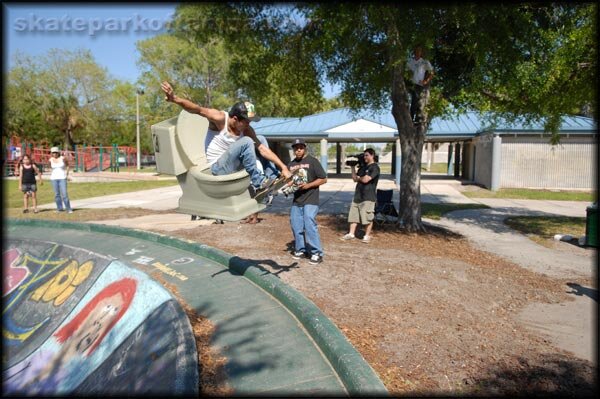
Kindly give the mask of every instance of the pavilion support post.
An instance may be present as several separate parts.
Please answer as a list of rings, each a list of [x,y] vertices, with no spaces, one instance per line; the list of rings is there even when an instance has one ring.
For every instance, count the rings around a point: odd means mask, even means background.
[[[341,172],[341,167],[342,151],[342,147],[340,142],[336,142],[336,174],[340,174]]]
[[[453,143],[449,143],[448,150],[447,175],[449,176],[453,176],[454,162],[454,147]]]
[[[328,160],[327,147],[328,143],[326,139],[321,139],[320,144],[320,152],[321,164],[323,168],[323,169],[326,173],[328,169]]]
[[[401,148],[400,139],[396,139],[395,146],[396,150],[395,159],[395,163],[396,167],[395,172],[395,178],[396,184],[399,189],[400,185],[401,173],[402,157],[402,153]]]

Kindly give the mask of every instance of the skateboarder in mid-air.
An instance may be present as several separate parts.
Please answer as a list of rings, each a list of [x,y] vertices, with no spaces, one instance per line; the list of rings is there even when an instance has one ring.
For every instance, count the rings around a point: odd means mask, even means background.
[[[204,117],[210,122],[204,146],[207,160],[213,175],[223,175],[230,174],[242,169],[247,171],[251,179],[250,191],[253,198],[260,202],[272,191],[282,187],[293,176],[287,167],[274,152],[269,149],[265,136],[257,136],[249,122],[261,120],[254,111],[254,105],[249,102],[238,102],[232,106],[228,112],[210,108],[203,107],[189,100],[176,96],[170,84],[165,81],[161,85],[166,100],[178,105],[187,111]],[[262,164],[262,171],[257,165],[257,160]]]

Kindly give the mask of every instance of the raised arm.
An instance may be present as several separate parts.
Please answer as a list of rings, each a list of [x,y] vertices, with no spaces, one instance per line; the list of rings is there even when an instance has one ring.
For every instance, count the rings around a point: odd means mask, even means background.
[[[188,112],[198,114],[206,118],[211,122],[215,123],[218,128],[222,129],[225,122],[225,116],[223,112],[212,108],[203,107],[189,100],[176,96],[173,89],[169,83],[166,81],[161,84],[161,88],[165,94],[165,100],[177,104]]]

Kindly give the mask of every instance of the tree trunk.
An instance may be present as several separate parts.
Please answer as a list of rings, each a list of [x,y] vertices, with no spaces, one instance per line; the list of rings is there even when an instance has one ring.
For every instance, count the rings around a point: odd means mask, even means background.
[[[65,131],[65,141],[63,150],[69,150],[71,147],[72,140],[71,139],[71,129],[69,128],[68,127]]]
[[[420,169],[423,145],[425,125],[421,124],[417,128],[411,127],[405,131],[400,136],[402,158],[402,167],[400,183],[400,199],[399,203],[400,215],[400,219],[405,229],[410,232],[424,232],[425,229],[422,223],[421,216],[420,177],[421,172]]]
[[[392,113],[398,129],[402,155],[399,204],[400,221],[406,231],[411,232],[426,232],[421,217],[420,178],[420,171],[422,152],[427,124],[420,124],[414,127],[410,114],[408,99],[408,92],[403,77],[403,66],[397,63],[393,70],[392,95]]]

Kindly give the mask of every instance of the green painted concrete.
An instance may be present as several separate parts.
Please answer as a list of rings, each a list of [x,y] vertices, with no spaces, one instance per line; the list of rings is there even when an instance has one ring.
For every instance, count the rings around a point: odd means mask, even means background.
[[[35,237],[84,248],[123,260],[149,273],[159,271],[166,281],[175,285],[186,302],[216,325],[216,330],[211,343],[228,359],[226,368],[231,386],[240,395],[278,395],[299,394],[349,396],[388,395],[386,389],[373,370],[331,321],[311,302],[298,292],[251,262],[208,246],[154,233],[104,225],[34,220],[9,219],[5,227],[5,236],[17,238]]]

